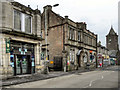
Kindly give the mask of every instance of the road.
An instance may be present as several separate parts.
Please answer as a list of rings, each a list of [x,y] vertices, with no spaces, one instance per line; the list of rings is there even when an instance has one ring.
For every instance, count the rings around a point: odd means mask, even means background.
[[[118,88],[118,69],[117,69],[118,67],[116,66],[112,66],[114,67],[110,67],[105,70],[100,70],[100,71],[98,70],[89,72],[81,73],[77,73],[69,75],[59,77],[45,80],[43,80],[32,82],[16,85],[5,87],[8,88]]]

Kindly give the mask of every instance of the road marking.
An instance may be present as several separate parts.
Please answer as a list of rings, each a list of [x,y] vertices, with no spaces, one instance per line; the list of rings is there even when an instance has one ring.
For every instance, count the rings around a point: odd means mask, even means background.
[[[92,84],[95,80],[94,80],[90,81],[89,87],[90,86],[91,88]]]
[[[105,76],[102,76],[102,80],[104,77]]]

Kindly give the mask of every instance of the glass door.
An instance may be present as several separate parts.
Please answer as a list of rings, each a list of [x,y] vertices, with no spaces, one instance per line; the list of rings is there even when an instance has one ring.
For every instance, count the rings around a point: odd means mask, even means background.
[[[16,56],[16,73],[17,75],[21,74],[21,70],[20,59],[22,59],[18,56]]]
[[[27,60],[27,56],[22,56],[22,74],[26,74],[27,72],[27,63],[28,65]]]
[[[16,56],[16,74],[19,75],[26,74],[27,73],[27,69],[29,68],[27,68],[28,64],[27,61],[28,63],[27,58],[27,56],[17,55]]]

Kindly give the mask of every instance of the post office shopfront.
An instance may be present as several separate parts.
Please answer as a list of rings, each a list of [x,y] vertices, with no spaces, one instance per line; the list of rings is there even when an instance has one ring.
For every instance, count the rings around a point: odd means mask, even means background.
[[[11,46],[10,53],[10,61],[11,65],[13,68],[14,75],[19,75],[28,74],[35,73],[35,64],[34,49],[34,44],[27,43],[25,42],[15,41],[11,40],[10,43],[10,48]]]

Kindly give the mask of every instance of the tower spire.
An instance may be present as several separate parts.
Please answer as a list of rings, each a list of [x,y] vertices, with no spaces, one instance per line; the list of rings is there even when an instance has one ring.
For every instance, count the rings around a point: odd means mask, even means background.
[[[111,29],[113,29],[113,25],[111,25]]]

